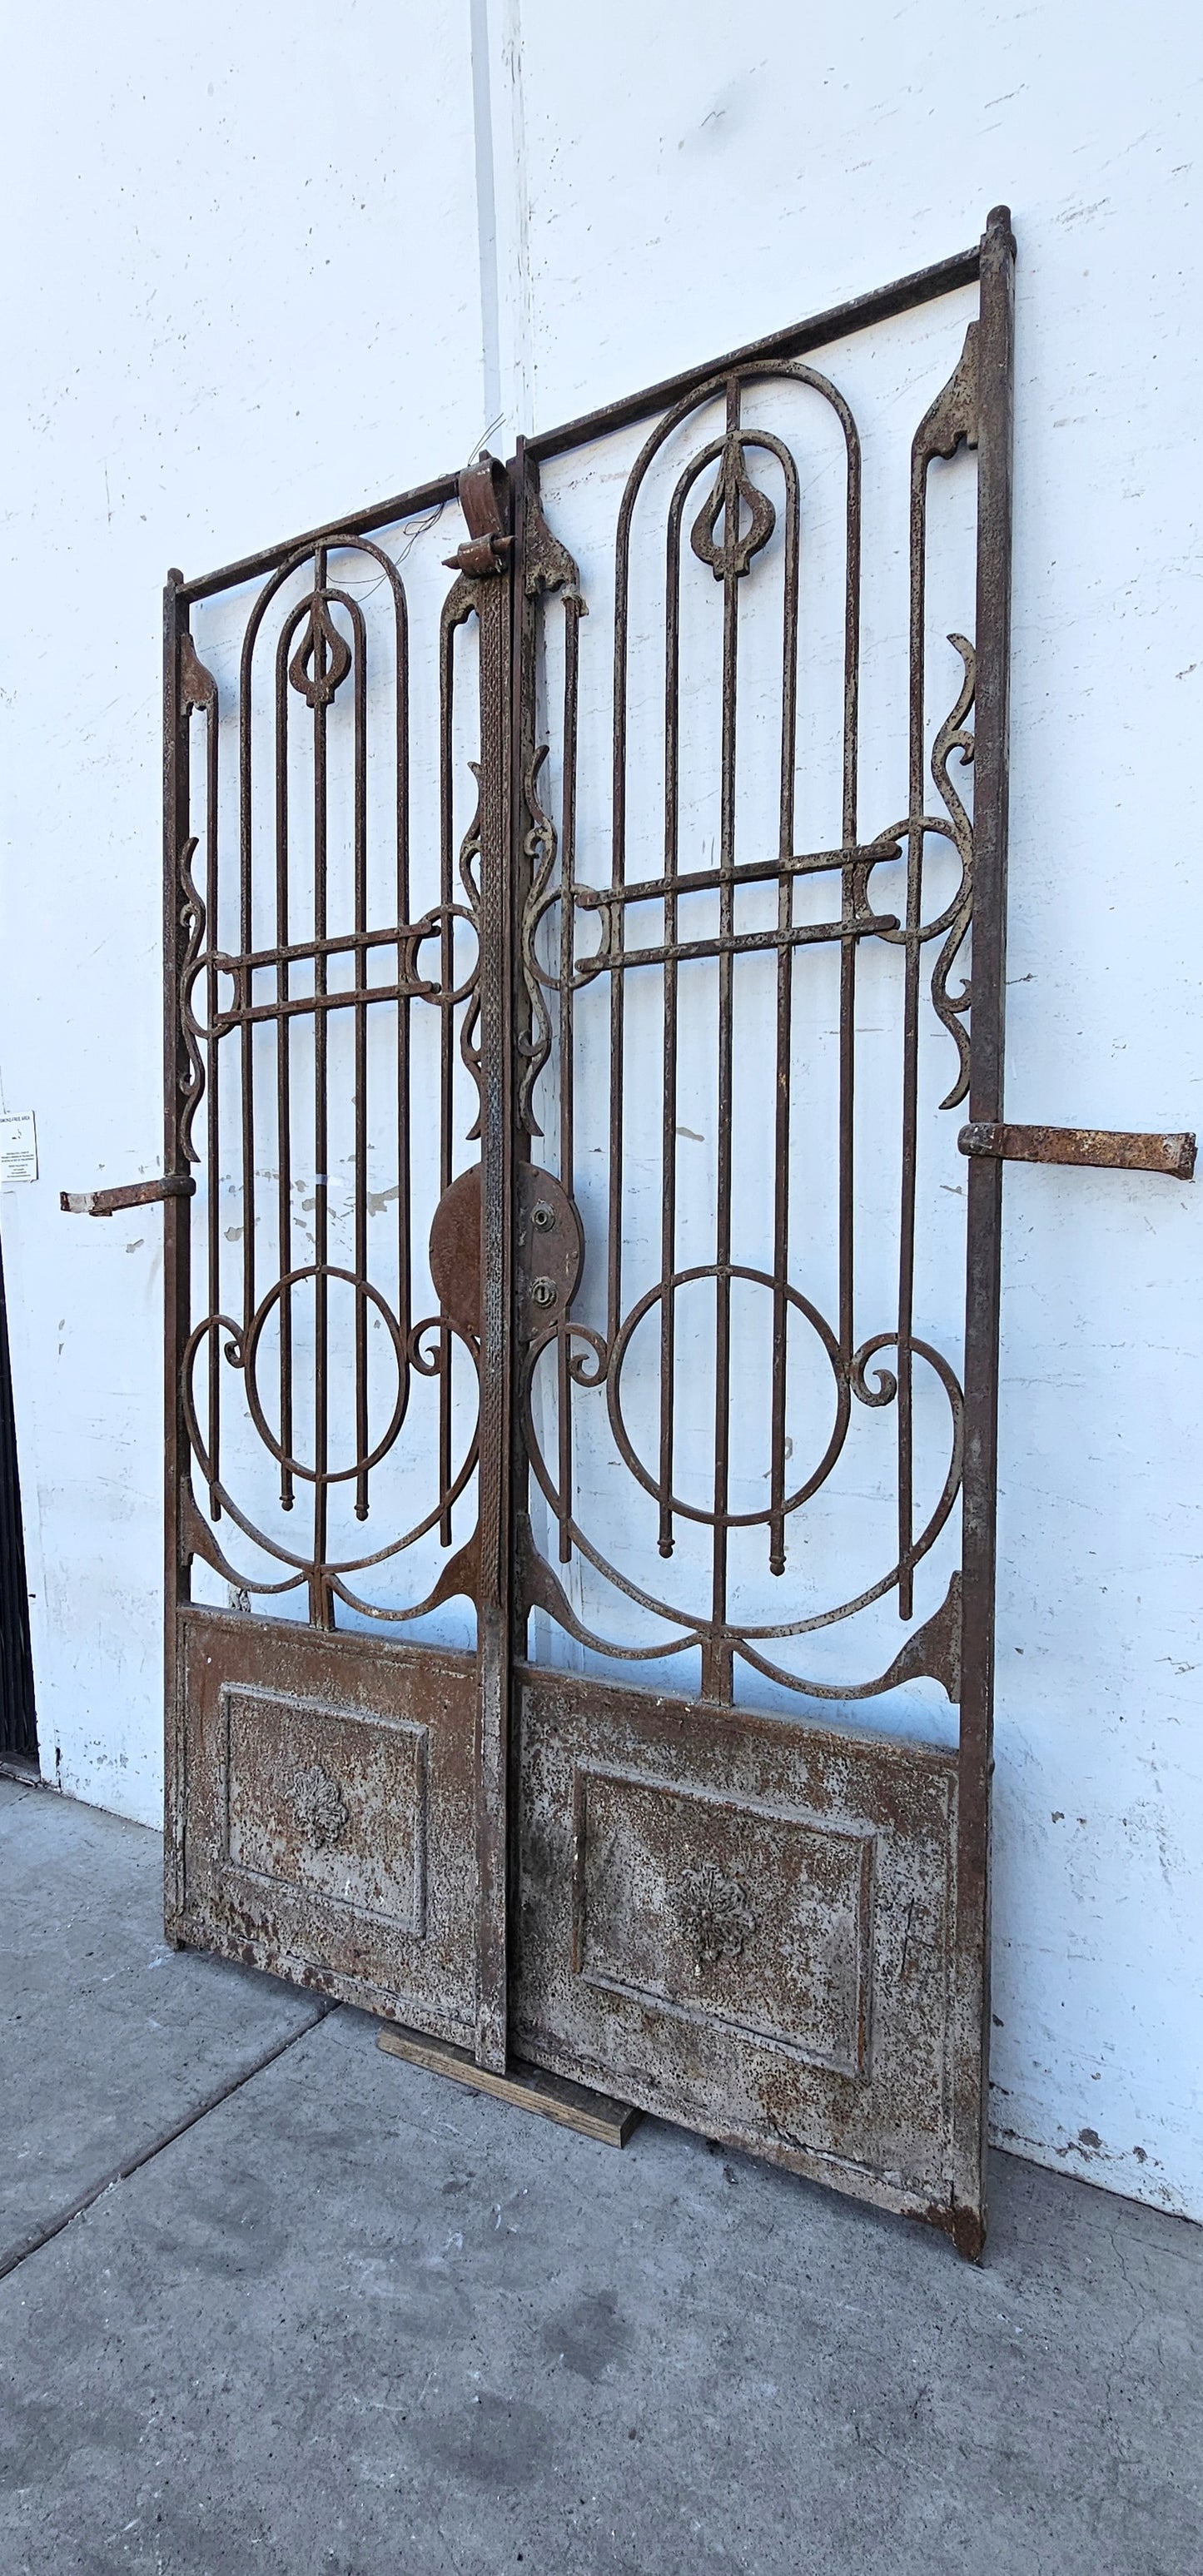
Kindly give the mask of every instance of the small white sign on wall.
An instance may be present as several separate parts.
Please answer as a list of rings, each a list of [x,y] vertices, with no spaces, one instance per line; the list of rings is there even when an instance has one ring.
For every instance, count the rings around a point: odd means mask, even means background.
[[[0,1185],[35,1182],[38,1176],[36,1136],[34,1113],[0,1114]]]

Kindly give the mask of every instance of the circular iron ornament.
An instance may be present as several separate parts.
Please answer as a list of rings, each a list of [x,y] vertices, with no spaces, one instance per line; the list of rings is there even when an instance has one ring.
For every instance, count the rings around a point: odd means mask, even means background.
[[[404,1419],[408,1398],[408,1376],[405,1350],[400,1328],[383,1296],[369,1280],[358,1279],[352,1271],[332,1265],[313,1264],[286,1272],[268,1291],[253,1316],[241,1358],[249,1413],[262,1441],[283,1468],[308,1483],[334,1484],[351,1480],[375,1468],[392,1447]],[[375,1306],[386,1325],[397,1362],[398,1392],[388,1427],[376,1446],[344,1468],[327,1468],[320,1472],[286,1453],[267,1422],[257,1384],[256,1367],[258,1348],[265,1325],[286,1292],[306,1280],[338,1280],[352,1287],[357,1303],[364,1300]]]
[[[686,1633],[637,1647],[601,1635],[574,1621],[571,1632],[596,1652],[630,1662],[679,1653],[708,1639],[719,1638],[786,1687],[825,1692],[825,1686],[801,1680],[751,1652],[752,1640],[786,1639],[815,1633],[853,1617],[897,1588],[904,1563],[913,1568],[927,1555],[946,1524],[961,1486],[964,1445],[964,1398],[954,1371],[941,1353],[924,1341],[912,1337],[911,1354],[929,1365],[944,1390],[950,1408],[952,1436],[948,1467],[939,1497],[907,1555],[857,1595],[807,1618],[732,1626],[665,1600],[629,1578],[600,1552],[571,1511],[565,1516],[561,1496],[540,1447],[533,1414],[533,1382],[539,1360],[556,1342],[580,1342],[585,1347],[568,1357],[568,1376],[583,1388],[594,1389],[608,1382],[609,1349],[602,1334],[567,1319],[551,1324],[527,1352],[520,1395],[525,1450],[541,1493],[584,1560],[622,1595]],[[880,1349],[898,1345],[895,1331],[874,1336],[851,1356],[848,1366],[851,1385],[862,1402],[874,1407],[892,1404],[898,1391],[893,1371],[879,1370],[875,1389],[868,1386],[867,1365]],[[863,1695],[853,1690],[835,1695]]]
[[[448,989],[440,982],[419,976],[417,961],[420,949],[458,921],[466,922],[479,944],[479,925],[471,910],[457,903],[434,907],[414,926],[408,936],[400,943],[405,955],[405,974],[412,977],[417,998],[449,1006],[462,1003],[475,992],[479,979],[479,954],[464,982]]]
[[[667,1282],[658,1282],[634,1306],[617,1335],[607,1379],[607,1401],[614,1438],[631,1473],[650,1496],[677,1516],[708,1526],[759,1527],[800,1507],[826,1479],[842,1451],[850,1416],[851,1402],[847,1368],[836,1336],[820,1312],[797,1289],[774,1280],[771,1274],[744,1266],[710,1264],[674,1273]],[[828,1445],[812,1474],[780,1504],[749,1512],[717,1512],[687,1503],[665,1490],[640,1461],[626,1428],[621,1405],[621,1375],[633,1335],[642,1319],[665,1295],[694,1282],[721,1279],[745,1281],[765,1288],[803,1316],[819,1339],[831,1366],[835,1387],[835,1419]]]
[[[278,1584],[269,1584],[240,1573],[237,1579],[253,1592],[284,1592],[313,1570],[313,1555],[287,1547],[251,1520],[213,1469],[213,1462],[197,1417],[193,1379],[196,1359],[203,1344],[214,1331],[226,1336],[226,1355],[232,1366],[242,1367],[242,1329],[234,1318],[221,1312],[204,1317],[193,1329],[183,1354],[181,1394],[187,1440],[209,1495],[249,1541],[280,1563],[298,1569],[298,1575]],[[474,1429],[459,1467],[428,1513],[408,1530],[381,1548],[324,1566],[331,1579],[384,1564],[427,1535],[459,1500],[479,1462],[479,1437]],[[475,1365],[478,1361],[477,1349],[440,1316],[417,1322],[411,1332],[413,1365],[425,1376],[439,1376],[446,1354],[425,1360],[418,1346],[423,1335],[456,1333]],[[427,1602],[405,1611],[385,1610],[343,1594],[353,1606],[381,1619],[408,1619],[431,1605]]]

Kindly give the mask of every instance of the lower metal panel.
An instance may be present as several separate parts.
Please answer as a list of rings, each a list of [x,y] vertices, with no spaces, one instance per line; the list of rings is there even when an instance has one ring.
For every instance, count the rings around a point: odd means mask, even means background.
[[[615,2090],[641,2107],[875,2202],[947,2227],[977,2199],[977,2176],[957,2172],[951,2115],[956,2080],[976,2081],[976,2058],[958,2070],[955,1977],[957,1758],[944,1750],[647,1695],[526,1667],[521,1681],[521,1847],[515,2051],[534,2064]]]
[[[351,1634],[334,1637],[295,1625],[189,1609],[179,1621],[180,1712],[171,1800],[183,1884],[169,1891],[168,1932],[180,1942],[209,1948],[453,2040],[471,2033],[474,2013],[475,1835],[472,1762],[476,1659],[452,1653],[386,1648]]]

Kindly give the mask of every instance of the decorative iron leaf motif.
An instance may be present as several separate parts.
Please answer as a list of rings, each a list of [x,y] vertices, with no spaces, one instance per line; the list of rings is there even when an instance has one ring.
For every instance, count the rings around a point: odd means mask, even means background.
[[[298,645],[289,665],[289,681],[313,709],[329,704],[351,667],[351,649],[331,619],[324,594],[316,593],[309,602],[309,614]]]
[[[525,762],[523,782],[524,804],[531,823],[523,838],[523,850],[531,874],[522,925],[523,978],[530,1012],[529,1031],[518,1034],[517,1051],[525,1060],[518,1104],[519,1126],[532,1137],[543,1133],[532,1107],[535,1083],[552,1050],[552,1025],[534,947],[535,932],[545,909],[557,852],[557,834],[551,817],[543,807],[538,790],[540,772],[549,752],[547,744],[536,746]]]
[[[192,875],[192,861],[197,848],[196,836],[189,836],[180,854],[179,873],[183,898],[179,916],[185,935],[185,949],[180,971],[180,1017],[188,1070],[179,1073],[181,1101],[178,1132],[185,1161],[196,1163],[201,1159],[193,1138],[193,1120],[204,1091],[205,1076],[199,1041],[210,1033],[198,1020],[193,1006],[193,991],[205,961],[202,952],[206,929],[206,907]]]
[[[749,1900],[749,1891],[742,1883],[726,1878],[712,1862],[684,1875],[677,1903],[679,1921],[694,1955],[696,1974],[700,1976],[704,1969],[739,1959],[758,1925]]]
[[[338,1785],[322,1764],[318,1763],[302,1774],[298,1785],[297,1808],[298,1821],[315,1847],[321,1849],[337,1845],[343,1838],[350,1820],[348,1808]]]
[[[956,1043],[959,1062],[957,1079],[940,1105],[941,1109],[955,1108],[969,1095],[969,1035],[964,1022],[972,1003],[971,981],[963,980],[959,996],[949,992],[949,975],[963,945],[972,920],[974,885],[974,843],[972,822],[949,776],[949,762],[954,749],[960,752],[962,768],[973,762],[976,738],[965,722],[975,703],[976,659],[974,647],[963,636],[953,633],[948,639],[963,660],[964,678],[955,703],[937,733],[931,756],[931,773],[950,818],[953,840],[962,864],[961,893],[932,973],[931,990],[934,1009]]]
[[[745,466],[745,442],[735,435],[725,442],[716,482],[691,531],[691,547],[698,559],[710,565],[716,580],[746,575],[756,554],[768,544],[776,523],[776,511],[771,498],[752,483]],[[723,520],[723,537],[720,545],[716,533],[720,516]],[[749,515],[747,526],[741,531],[740,520],[746,508]]]

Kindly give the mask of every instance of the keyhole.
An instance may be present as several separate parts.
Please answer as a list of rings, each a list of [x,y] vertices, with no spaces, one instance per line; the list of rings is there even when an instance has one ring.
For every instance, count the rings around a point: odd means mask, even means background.
[[[531,1282],[531,1296],[536,1305],[542,1308],[548,1308],[556,1302],[557,1293],[555,1283],[547,1276],[538,1276]]]

